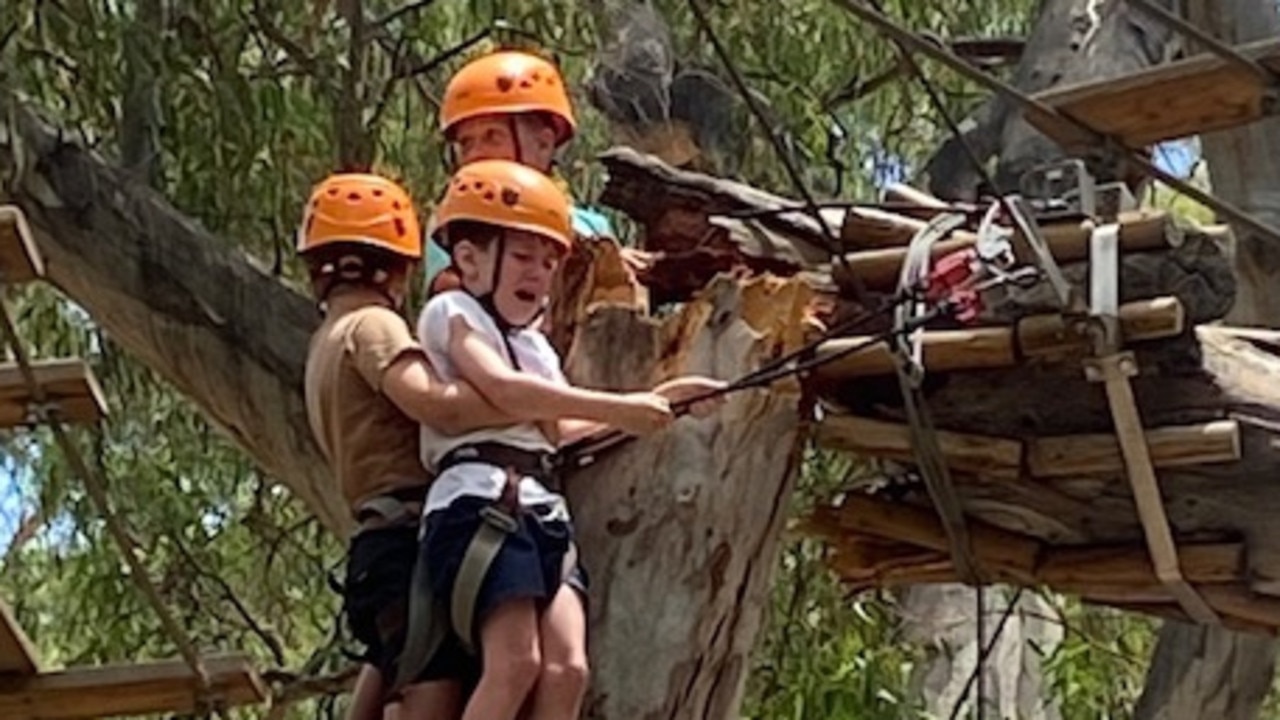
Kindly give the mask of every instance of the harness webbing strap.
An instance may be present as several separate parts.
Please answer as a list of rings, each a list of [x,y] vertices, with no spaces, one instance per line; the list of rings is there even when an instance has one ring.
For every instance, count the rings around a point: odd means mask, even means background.
[[[411,576],[405,644],[397,663],[396,675],[387,695],[395,695],[420,675],[442,644],[448,632],[445,609],[436,599],[431,587],[428,556],[419,550]]]
[[[454,630],[467,646],[473,650],[479,644],[473,636],[476,606],[485,577],[506,540],[507,535],[515,531],[517,520],[495,506],[488,506],[481,512],[482,522],[467,547],[454,585],[450,603],[451,618]]]

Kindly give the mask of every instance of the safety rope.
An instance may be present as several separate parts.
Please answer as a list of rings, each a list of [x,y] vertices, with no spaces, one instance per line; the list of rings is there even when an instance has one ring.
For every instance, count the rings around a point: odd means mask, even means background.
[[[81,480],[97,512],[102,516],[109,534],[117,545],[129,569],[129,574],[156,614],[165,630],[194,675],[197,683],[197,705],[202,714],[221,713],[213,695],[210,677],[191,639],[166,606],[157,587],[150,577],[140,558],[138,549],[123,521],[111,509],[105,484],[87,462],[66,431],[57,403],[51,400],[36,376],[5,303],[0,300],[0,329],[32,399],[31,419],[47,426],[72,470]]]
[[[671,404],[672,412],[682,417],[696,404],[750,389],[763,387],[792,376],[799,376],[899,337],[918,332],[930,323],[942,318],[954,318],[958,308],[967,307],[964,302],[945,294],[924,300],[930,279],[927,272],[923,275],[913,274],[915,282],[902,283],[894,295],[878,303],[876,307],[835,325],[801,347],[731,381],[722,387]],[[557,452],[557,467],[563,471],[579,470],[593,464],[604,454],[638,438],[619,430],[610,430],[568,444]],[[816,353],[824,343],[847,334],[891,313],[909,303],[914,307],[912,312],[895,316],[894,326],[841,349],[820,356]],[[983,290],[1003,283],[1024,283],[1029,275],[1009,272],[979,255],[973,260],[988,268],[992,278],[980,286]],[[914,252],[925,253],[923,267],[927,270],[928,249]]]
[[[914,299],[900,304],[895,308],[893,342],[895,353],[895,367],[917,466],[930,497],[938,511],[959,577],[967,584],[978,584],[978,569],[973,556],[962,507],[938,440],[936,430],[921,388],[925,374],[920,318],[929,312],[928,303]],[[965,221],[965,216],[958,214],[941,214],[934,218],[912,238],[900,273],[899,293],[927,284],[933,247]]]

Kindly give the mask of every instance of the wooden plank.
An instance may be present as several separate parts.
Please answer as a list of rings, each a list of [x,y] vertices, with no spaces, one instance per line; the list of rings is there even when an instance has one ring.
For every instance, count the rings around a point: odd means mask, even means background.
[[[155,713],[192,714],[200,710],[197,678],[181,659],[140,664],[75,668],[23,678],[0,678],[0,718],[7,720],[69,720]],[[268,697],[268,689],[247,658],[239,655],[209,657],[203,661],[209,677],[214,700],[223,708],[264,703]]]
[[[1271,113],[1264,101],[1265,86],[1243,69],[1215,55],[1207,53],[1124,76],[1051,89],[1033,96],[1039,101],[1105,135],[1113,136],[1130,148],[1141,148],[1167,140],[1240,126],[1261,119]],[[1042,132],[1073,150],[1088,145],[1089,141],[1070,121],[1051,118],[1043,113],[1026,113],[1027,119]],[[1280,39],[1268,39],[1236,47],[1239,53],[1273,71],[1280,71]]]
[[[12,205],[0,205],[0,281],[12,284],[30,281],[44,276],[44,262],[35,243],[27,221],[19,208]]]
[[[847,285],[851,273],[857,276],[871,289],[886,290],[896,287],[909,243],[913,235],[925,226],[925,221],[882,210],[854,208],[848,211],[841,229],[843,245],[856,249],[844,255],[845,263],[833,267],[833,277]],[[1184,232],[1176,226],[1168,213],[1156,208],[1123,211],[1119,216],[1121,250],[1125,253],[1164,249],[1182,242]],[[1070,220],[1042,224],[1039,230],[1058,264],[1087,260],[1090,238],[1096,223],[1091,220]],[[957,230],[931,248],[931,257],[935,259],[971,247],[976,240],[976,234],[966,230]],[[1031,262],[1031,257],[1019,257],[1021,262]]]
[[[1092,434],[1028,439],[1027,456],[1028,471],[1035,477],[1047,478],[1107,474],[1123,471],[1125,466],[1119,442],[1113,434]],[[1238,424],[1233,420],[1222,420],[1203,424],[1154,428],[1145,433],[1153,464],[1160,469],[1206,463],[1235,461],[1242,457]]]
[[[1002,326],[952,330],[927,330],[921,334],[925,368],[932,372],[1014,367],[1023,359],[1058,360],[1088,351],[1090,339],[1087,333],[1076,331],[1059,313],[1021,317],[1016,327]],[[818,358],[839,357],[816,367],[815,374],[821,378],[840,379],[894,374],[895,370],[894,354],[887,343],[882,341],[861,347],[871,340],[868,335],[832,339],[822,343],[817,350]],[[1185,314],[1179,300],[1173,297],[1162,297],[1125,303],[1118,309],[1125,341],[1148,340],[1176,336],[1182,333],[1185,325]],[[858,352],[848,352],[855,347],[863,348]]]
[[[849,415],[833,415],[825,418],[816,430],[816,440],[821,447],[858,453],[867,456],[914,462],[915,454],[909,427],[903,424]],[[948,466],[959,472],[974,474],[990,479],[1015,480],[1021,473],[1023,449],[1022,443],[1016,440],[944,431],[939,431],[937,435],[941,451]]]
[[[101,388],[86,362],[78,358],[52,358],[31,360],[32,370],[36,380],[44,389],[48,401],[56,405],[64,422],[87,424],[96,423],[107,414],[107,404]],[[30,424],[30,410],[34,400],[17,363],[0,363],[0,428],[10,428]]]
[[[33,644],[16,621],[8,604],[0,599],[0,676],[11,675],[27,676],[36,674],[40,668],[40,660]]]

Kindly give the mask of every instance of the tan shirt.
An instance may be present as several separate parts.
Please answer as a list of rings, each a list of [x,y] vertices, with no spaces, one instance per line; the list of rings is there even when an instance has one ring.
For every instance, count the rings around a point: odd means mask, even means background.
[[[388,308],[374,305],[327,317],[311,339],[305,374],[305,397],[311,429],[334,470],[348,504],[353,510],[369,498],[399,489],[421,487],[424,500],[430,477],[418,460],[419,426],[382,393],[383,373],[404,354],[422,354],[422,349],[412,336],[405,319]]]

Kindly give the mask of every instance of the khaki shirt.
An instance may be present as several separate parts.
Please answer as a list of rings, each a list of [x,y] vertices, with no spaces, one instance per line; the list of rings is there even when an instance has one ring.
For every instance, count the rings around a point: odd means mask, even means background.
[[[329,315],[311,338],[305,374],[305,396],[310,426],[333,470],[352,511],[371,497],[406,488],[421,487],[424,498],[431,479],[418,459],[419,426],[381,392],[384,372],[405,354],[423,354],[402,317],[386,307],[374,305],[355,309],[338,316]]]

